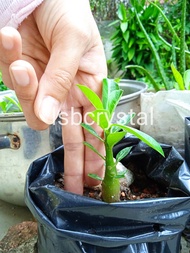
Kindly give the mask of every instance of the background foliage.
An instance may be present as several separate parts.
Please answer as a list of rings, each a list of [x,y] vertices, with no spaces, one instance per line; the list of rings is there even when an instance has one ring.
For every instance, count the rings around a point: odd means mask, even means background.
[[[170,43],[172,43],[172,37],[163,19],[159,16],[157,11],[153,6],[147,5],[147,1],[141,0],[90,0],[90,3],[92,11],[97,23],[107,20],[115,21],[112,25],[112,27],[107,27],[107,30],[112,29],[112,34],[109,39],[112,41],[112,55],[108,61],[108,71],[109,77],[122,77],[131,79],[142,80],[148,83],[150,81],[144,76],[143,78],[141,73],[135,69],[125,69],[125,66],[130,65],[139,65],[147,69],[152,75],[158,84],[162,87],[162,82],[157,74],[155,66],[154,58],[145,38],[134,16],[134,10],[129,2],[144,2],[144,8],[140,15],[140,18],[148,33],[155,45],[158,52],[159,52],[161,60],[169,80],[172,81],[172,72],[170,67],[172,59],[172,53],[171,48],[166,45],[158,36],[157,31],[161,34],[164,39]],[[175,30],[180,37],[181,23],[181,4],[183,0],[153,0],[151,1],[157,3],[164,12]],[[190,5],[187,3],[187,15],[185,33],[186,31],[186,44],[189,49],[190,47]],[[2,80],[2,76],[0,71],[0,92],[7,89]],[[126,13],[121,12],[118,6],[122,3],[126,6]],[[190,70],[190,59],[187,57],[186,64],[186,68]],[[157,27],[155,26],[157,21]]]
[[[7,90],[8,89],[4,84],[2,80],[2,74],[0,70],[0,91]]]
[[[135,17],[135,12],[133,5],[143,4],[143,8],[137,13],[140,19],[160,56],[161,63],[164,69],[166,76],[172,87],[174,81],[171,69],[171,64],[173,61],[173,49],[165,43],[160,37],[162,36],[167,42],[172,44],[172,35],[167,26],[165,21],[156,8],[152,5],[147,4],[144,0],[131,0],[125,7],[125,9],[121,8],[120,5],[117,11],[117,16],[115,24],[114,22],[115,32],[111,38],[113,46],[113,53],[110,62],[116,62],[118,69],[123,70],[121,77],[133,79],[140,79],[149,82],[149,80],[145,77],[142,78],[142,73],[136,69],[133,68],[125,70],[126,65],[140,65],[149,71],[159,85],[162,86],[162,80],[158,77],[154,59],[152,52],[142,31]],[[151,1],[158,5],[162,9],[178,35],[180,37],[181,27],[181,15],[182,11],[181,6],[183,0],[176,1],[166,1],[161,4],[157,1]],[[187,17],[185,31],[186,35],[186,42],[187,48],[190,44],[190,36],[188,36],[190,31],[190,19]],[[187,56],[186,63],[186,69],[190,68],[189,59]],[[190,10],[190,5],[187,4],[187,16],[189,18]]]

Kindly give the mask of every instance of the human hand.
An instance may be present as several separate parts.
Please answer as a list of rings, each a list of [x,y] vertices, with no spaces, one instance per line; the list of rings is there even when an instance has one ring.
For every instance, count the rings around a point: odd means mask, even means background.
[[[0,33],[0,66],[3,76],[3,81],[9,88],[14,89],[21,104],[28,124],[32,128],[39,130],[47,128],[49,124],[53,124],[61,110],[67,117],[67,124],[63,124],[62,128],[62,132],[65,154],[65,168],[64,172],[65,184],[65,189],[77,193],[82,194],[84,181],[90,185],[96,183],[86,175],[92,172],[101,176],[103,173],[103,165],[101,159],[90,150],[85,148],[83,144],[84,140],[89,142],[101,152],[103,152],[103,146],[84,131],[79,124],[73,124],[73,121],[79,120],[80,116],[84,117],[88,111],[92,111],[92,107],[76,87],[77,82],[78,83],[87,85],[100,95],[102,78],[107,76],[106,62],[100,36],[98,30],[91,14],[89,4],[87,0],[53,0],[49,1],[45,0],[28,18],[24,20],[18,30],[8,27],[3,28]],[[71,108],[79,114],[72,115]]]

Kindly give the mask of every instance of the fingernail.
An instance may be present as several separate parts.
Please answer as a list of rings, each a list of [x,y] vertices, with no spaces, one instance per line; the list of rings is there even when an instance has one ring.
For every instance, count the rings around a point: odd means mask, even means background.
[[[48,96],[46,96],[42,101],[39,112],[39,116],[41,120],[47,124],[53,124],[55,121],[60,111],[61,106],[59,102],[55,98]]]
[[[22,67],[18,66],[13,66],[11,67],[10,68],[11,72],[17,84],[21,86],[25,86],[29,85],[30,81],[30,78],[28,74],[27,68]]]
[[[7,28],[3,28],[1,31],[2,36],[1,37],[3,47],[7,50],[9,50],[13,49],[14,44],[13,39],[13,38],[6,29]]]

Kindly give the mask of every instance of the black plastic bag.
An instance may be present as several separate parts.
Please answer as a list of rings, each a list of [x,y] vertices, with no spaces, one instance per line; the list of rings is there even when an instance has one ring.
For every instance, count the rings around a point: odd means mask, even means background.
[[[144,170],[148,177],[160,182],[163,186],[168,188],[168,197],[164,198],[147,199],[114,203],[110,204],[89,198],[70,193],[57,188],[54,184],[57,173],[63,172],[63,160],[64,148],[60,147],[52,153],[37,160],[32,163],[27,174],[25,196],[27,205],[38,222],[38,253],[77,253],[81,252],[90,253],[102,253],[106,252],[129,253],[179,253],[181,235],[190,216],[190,172],[188,167],[184,160],[172,146],[166,145],[162,145],[165,153],[165,159],[156,152],[135,138],[128,137],[121,141],[114,149],[115,154],[124,146],[133,146],[129,156],[122,160],[122,164],[130,166],[131,164],[140,170]]]
[[[185,160],[190,168],[190,117],[186,117],[185,120]],[[190,247],[190,218],[185,229],[183,232],[183,234],[187,242],[188,247]]]
[[[190,117],[186,117],[185,120],[185,159],[189,167],[190,167]]]

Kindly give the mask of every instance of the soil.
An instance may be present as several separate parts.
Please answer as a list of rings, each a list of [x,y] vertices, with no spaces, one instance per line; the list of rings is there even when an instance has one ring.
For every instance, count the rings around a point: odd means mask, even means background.
[[[151,198],[166,197],[167,193],[167,189],[166,187],[162,187],[155,181],[151,179],[150,179],[145,175],[140,173],[136,173],[134,182],[130,185],[130,187],[125,186],[122,182],[120,190],[121,188],[120,200],[123,201],[132,200],[136,200],[148,198]],[[84,191],[83,195],[92,198],[99,200],[102,200],[101,195],[101,186],[97,186],[92,188],[86,187],[84,187]],[[55,180],[55,185],[60,188],[64,190],[64,176],[62,173],[58,173]]]
[[[37,239],[37,223],[35,222],[29,221],[25,221],[23,222],[15,225],[9,228],[8,232],[7,233],[4,238],[0,241],[0,253],[26,253],[24,252],[31,253],[37,253],[37,245],[36,247]]]

